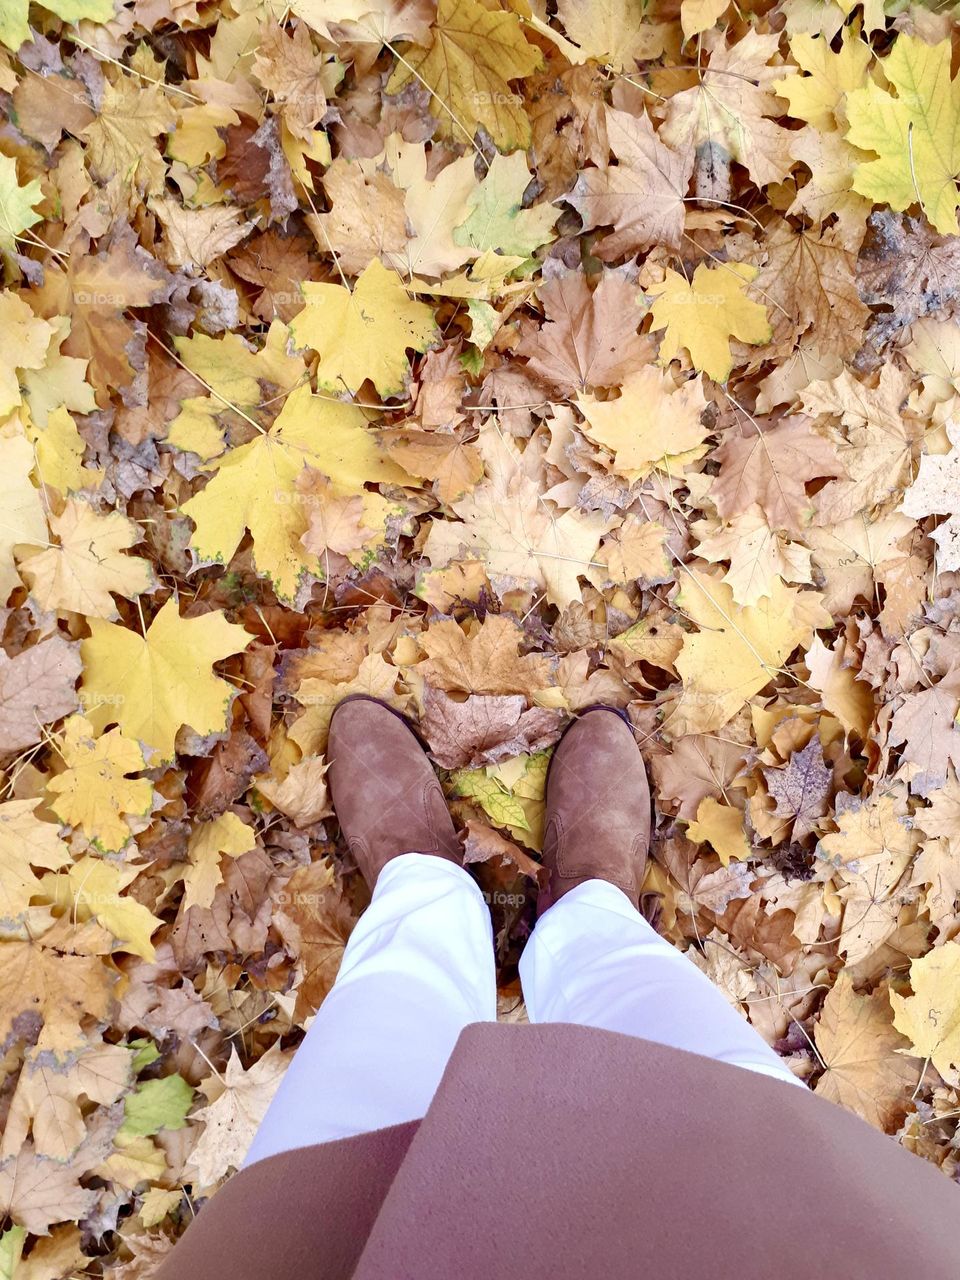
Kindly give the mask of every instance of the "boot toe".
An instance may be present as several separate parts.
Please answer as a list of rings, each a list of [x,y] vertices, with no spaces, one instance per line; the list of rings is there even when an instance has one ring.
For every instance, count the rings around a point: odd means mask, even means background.
[[[362,694],[342,701],[332,715],[328,744],[328,781],[341,832],[371,888],[384,864],[392,857],[405,852],[433,853],[460,862],[460,845],[435,773],[412,728],[389,705]]]
[[[544,844],[544,860],[551,872],[550,902],[586,879],[602,879],[615,884],[636,902],[642,879],[650,833],[650,795],[645,766],[632,730],[623,716],[613,708],[590,708],[566,730],[554,753],[547,779],[547,820]]]

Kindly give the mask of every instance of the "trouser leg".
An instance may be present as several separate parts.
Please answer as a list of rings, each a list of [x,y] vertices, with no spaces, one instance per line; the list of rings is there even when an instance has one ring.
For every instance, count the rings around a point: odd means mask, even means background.
[[[380,874],[372,899],[349,939],[338,976],[296,1054],[254,1140],[245,1164],[285,1150],[340,1138],[423,1117],[461,1030],[470,1023],[496,1019],[495,969],[490,916],[481,893],[466,871],[446,859],[409,852],[392,859]]]
[[[795,1083],[800,1083],[776,1054],[695,965],[655,931],[617,887],[599,880],[591,880],[566,893],[538,922],[521,958],[520,972],[528,1014],[534,1022],[565,1022],[597,1027],[655,1041]]]

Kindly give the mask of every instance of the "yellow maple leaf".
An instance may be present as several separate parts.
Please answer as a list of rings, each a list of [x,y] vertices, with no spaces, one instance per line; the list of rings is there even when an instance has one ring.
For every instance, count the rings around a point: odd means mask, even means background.
[[[431,178],[427,177],[427,152],[423,143],[406,143],[398,133],[387,138],[384,154],[376,160],[390,166],[393,183],[404,191],[404,209],[406,220],[415,235],[409,239],[405,238],[402,252],[385,255],[389,264],[408,277],[412,273],[437,276],[456,270],[478,255],[473,245],[458,244],[453,237],[453,232],[466,216],[467,200],[478,186],[472,153],[459,157]]]
[[[897,92],[897,96],[872,81],[848,94],[846,108],[850,126],[846,135],[849,142],[864,150],[875,152],[878,158],[858,164],[854,176],[853,189],[876,203],[884,203],[901,212],[918,203],[931,224],[943,234],[957,234],[958,191],[955,176],[960,169],[960,79],[951,79],[952,44],[949,39],[932,46],[917,37],[900,34],[882,65],[884,77]]]
[[[85,130],[87,167],[102,181],[114,179],[139,191],[157,195],[163,193],[167,168],[154,140],[175,125],[175,113],[159,86],[142,84],[132,76],[121,76],[116,84],[106,81],[97,117]]]
[[[45,427],[52,412],[61,405],[73,413],[90,414],[97,408],[94,389],[86,380],[87,360],[63,354],[60,349],[70,334],[71,322],[68,316],[53,317],[52,322],[56,327],[41,368],[23,370],[19,378],[32,423],[38,428]]]
[[[226,153],[226,144],[221,130],[239,124],[239,115],[228,106],[214,103],[205,103],[199,106],[188,106],[178,107],[176,128],[168,135],[166,150],[169,157],[192,168],[204,165],[210,160],[221,159]]]
[[[90,1015],[97,1021],[107,1020],[111,999],[112,976],[96,954],[67,954],[52,947],[45,947],[30,937],[28,941],[8,940],[0,948],[0,1037],[5,1041],[16,1039],[15,1022],[24,1014],[44,1021],[37,1048],[50,1051],[60,1061],[84,1045],[86,1037],[79,1024]],[[44,877],[62,889],[66,887],[66,876]],[[64,907],[69,902],[64,894]]]
[[[154,764],[173,759],[177,732],[186,724],[201,736],[224,730],[235,687],[211,672],[211,664],[245,648],[252,638],[244,628],[228,622],[219,609],[190,619],[181,618],[175,598],[171,597],[155,616],[144,637],[112,622],[90,618],[91,637],[80,642],[84,669],[80,696],[89,720],[97,732],[116,722],[125,736],[137,740],[157,754]]]
[[[47,523],[40,495],[29,477],[35,462],[33,447],[24,436],[11,436],[0,439],[0,509],[3,513],[0,523],[0,603],[5,604],[11,592],[21,582],[14,565],[13,548],[23,544],[45,544],[47,540]]]
[[[158,1225],[175,1209],[179,1206],[183,1199],[183,1191],[178,1187],[171,1191],[166,1190],[159,1186],[153,1186],[143,1195],[138,1215],[141,1224],[146,1228]]]
[[[408,47],[387,86],[387,93],[396,93],[414,76],[431,89],[430,111],[437,119],[437,132],[440,136],[461,143],[471,140],[481,124],[501,151],[508,152],[530,145],[530,125],[520,97],[507,82],[527,76],[543,64],[540,51],[525,40],[519,19],[514,13],[500,9],[489,10],[476,0],[440,0],[428,48]]]
[[[244,1069],[234,1047],[222,1078],[223,1088],[213,1103],[195,1112],[194,1119],[203,1123],[204,1128],[189,1157],[196,1169],[198,1185],[209,1188],[214,1185],[232,1169],[241,1166],[256,1132],[282,1079],[293,1051],[281,1052],[278,1041],[248,1069]]]
[[[204,381],[218,397],[232,405],[247,407],[256,405],[261,398],[258,377],[257,353],[237,333],[229,333],[218,339],[203,334],[174,338],[174,344],[186,367]]]
[[[18,183],[16,160],[0,154],[0,251],[7,253],[14,251],[17,237],[31,226],[43,220],[33,207],[41,202],[42,196],[40,181],[35,178],[22,187]],[[5,19],[0,15],[0,39],[2,39]],[[23,38],[28,39],[26,32]]]
[[[178,449],[195,453],[204,462],[223,453],[225,445],[223,429],[219,423],[220,416],[224,411],[224,405],[211,395],[185,398],[181,403],[180,411],[170,423],[165,442]]]
[[[56,323],[39,318],[22,298],[8,290],[0,293],[0,417],[4,416],[21,403],[21,394],[18,370],[38,370],[43,367],[50,342],[58,327]]]
[[[434,566],[464,558],[482,558],[490,577],[535,584],[542,588],[548,601],[561,608],[582,598],[578,579],[592,568],[603,567],[596,557],[601,537],[610,530],[614,521],[594,512],[565,511],[558,515],[543,499],[541,486],[522,470],[520,453],[493,426],[482,431],[479,443],[492,476],[451,507],[463,523],[437,519],[432,523],[423,552]]]
[[[28,1052],[9,1109],[0,1156],[6,1156],[19,1150],[31,1129],[37,1153],[59,1161],[68,1160],[87,1135],[80,1104],[81,1094],[93,1102],[108,1105],[114,1103],[131,1084],[133,1057],[127,1046],[105,1044],[92,1038],[82,1051],[63,1065],[51,1063],[48,1055],[35,1048]]]
[[[12,924],[26,912],[33,896],[41,891],[41,885],[33,870],[34,866],[57,870],[70,863],[70,851],[60,838],[59,829],[55,824],[39,820],[35,815],[40,798],[12,800],[0,805],[0,920]]]
[[[81,20],[104,23],[113,18],[116,6],[114,0],[51,0],[43,6],[67,22],[77,22]],[[0,41],[13,51],[17,50],[21,44],[31,38],[28,20],[29,0],[4,0],[0,13]]]
[[[706,402],[699,378],[685,382],[677,389],[674,379],[645,364],[629,375],[623,383],[620,398],[602,401],[587,393],[580,393],[577,403],[587,421],[582,428],[585,435],[614,453],[613,469],[631,483],[644,478],[659,465],[670,472],[678,462],[692,461],[704,453],[703,441],[712,429],[699,421]]]
[[[398,275],[374,258],[358,278],[352,291],[339,284],[305,282],[302,287],[306,307],[290,323],[290,332],[295,345],[316,351],[321,358],[317,369],[317,386],[336,392],[355,392],[368,377],[383,398],[403,393],[409,368],[406,350],[425,351],[438,336],[432,309],[427,304],[411,301]]]
[[[687,837],[696,843],[710,843],[725,867],[733,859],[744,860],[751,856],[752,851],[744,831],[744,814],[734,807],[722,804],[713,797],[707,796],[702,799],[698,807],[696,819],[687,826]]]
[[[693,87],[676,92],[664,103],[665,117],[659,132],[660,141],[687,158],[692,166],[697,154],[709,149],[715,163],[722,158],[736,160],[747,168],[758,188],[783,179],[792,167],[789,153],[792,134],[769,118],[783,115],[783,105],[771,88],[788,68],[769,65],[771,58],[779,56],[780,35],[749,29],[729,44],[719,40],[710,52],[708,64],[700,67]]]
[[[681,0],[681,24],[684,38],[688,39],[712,28],[729,5],[729,0]]]
[[[663,54],[665,24],[649,21],[650,14],[646,0],[557,0],[557,14],[570,40],[564,40],[552,27],[539,21],[534,12],[530,25],[545,37],[553,41],[572,64],[581,64],[589,59],[610,65],[617,72],[633,68],[637,62],[657,58]]]
[[[817,858],[838,886],[837,895],[843,906],[839,946],[850,965],[872,954],[896,929],[900,905],[911,893],[902,881],[919,845],[919,837],[908,815],[903,792],[890,789],[849,803],[836,814],[837,831],[822,837],[816,849]]]
[[[771,681],[794,649],[809,640],[815,626],[830,626],[831,618],[821,606],[818,593],[804,593],[775,581],[770,596],[749,607],[736,606],[730,585],[690,569],[677,596],[678,605],[701,630],[684,636],[683,647],[675,665],[683,680],[683,693],[668,724],[672,734],[708,732],[724,725],[746,701]]]
[[[182,506],[197,526],[191,544],[202,560],[227,564],[248,528],[253,538],[256,571],[269,576],[279,597],[292,601],[306,572],[320,572],[320,563],[300,541],[309,526],[310,500],[297,487],[298,476],[307,465],[329,477],[340,493],[358,493],[367,482],[409,483],[410,477],[384,453],[360,409],[311,395],[309,387],[302,386],[290,394],[270,431],[229,452],[213,464],[217,470],[205,488]]]
[[[135,898],[123,895],[122,891],[144,870],[142,866],[117,866],[90,855],[84,855],[71,866],[65,875],[43,877],[44,888],[53,904],[70,911],[80,923],[94,918],[117,940],[118,948],[151,961],[156,957],[150,938],[163,923]]]
[[[792,75],[773,82],[772,88],[790,103],[789,115],[805,121],[823,134],[845,128],[843,116],[838,117],[848,93],[863,87],[867,77],[867,69],[873,56],[870,46],[845,27],[840,50],[834,53],[827,38],[799,32],[790,39],[791,53],[804,74]]]
[[[188,845],[189,866],[184,875],[185,894],[184,909],[194,906],[209,907],[213,901],[216,888],[223,880],[220,864],[221,854],[236,857],[254,848],[256,843],[256,833],[235,814],[228,811],[209,822],[200,824],[192,833]]]
[[[667,530],[659,522],[628,515],[623,522],[602,544],[595,558],[603,564],[603,569],[591,568],[586,576],[600,589],[609,582],[625,585],[639,581],[644,585],[672,581],[673,573],[666,545]]]
[[[50,516],[50,529],[60,542],[19,561],[21,572],[30,584],[32,596],[42,608],[68,611],[104,619],[116,619],[119,613],[111,592],[132,599],[154,586],[153,571],[148,561],[140,557],[124,555],[125,551],[143,538],[139,526],[115,510],[99,514],[86,502],[68,499],[60,516]]]
[[[98,488],[103,479],[103,472],[83,467],[82,461],[86,446],[72,417],[64,406],[59,406],[48,415],[46,424],[42,429],[28,423],[27,436],[35,446],[37,475],[41,481],[63,493],[86,488]]]
[[[652,329],[667,329],[660,348],[660,362],[666,364],[685,347],[695,368],[722,382],[729,376],[734,363],[729,344],[731,335],[751,345],[768,341],[772,333],[765,307],[746,296],[745,287],[757,275],[757,268],[743,263],[729,262],[712,267],[702,263],[695,270],[692,282],[670,269],[666,270],[664,283],[651,308]]]
[[[960,1084],[960,942],[948,941],[927,954],[911,961],[910,978],[913,995],[907,998],[891,991],[890,998],[894,1011],[894,1026],[911,1041],[915,1054],[929,1060],[947,1082],[955,1086]]]
[[[326,749],[330,719],[337,704],[352,693],[361,693],[385,702],[399,710],[406,712],[409,708],[409,695],[396,693],[396,685],[399,674],[397,667],[389,665],[380,653],[370,653],[364,657],[352,679],[334,682],[320,677],[309,677],[302,680],[294,696],[307,709],[291,725],[288,736],[300,749],[302,757],[322,754]]]
[[[920,1064],[896,1051],[905,1047],[905,1042],[895,1029],[886,987],[867,995],[856,993],[852,978],[842,970],[822,1006],[815,1032],[817,1050],[826,1067],[815,1088],[816,1093],[855,1112],[879,1128],[885,1129],[900,1122],[919,1079]]]
[[[472,246],[478,254],[494,251],[524,259],[533,255],[537,248],[555,237],[554,227],[560,212],[548,203],[539,203],[529,208],[523,206],[523,196],[533,178],[523,153],[514,153],[508,156],[495,155],[482,181],[467,197],[467,214],[453,233],[454,243]]]
[[[730,566],[722,580],[731,586],[735,603],[739,605],[754,605],[763,597],[769,595],[775,582],[779,579],[795,583],[809,583],[813,581],[809,552],[802,544],[790,542],[782,532],[771,530],[763,512],[754,503],[725,527],[719,527],[708,536],[702,536],[701,530],[711,528],[708,521],[696,523],[692,529],[701,539],[696,549],[698,557],[712,563],[728,559]]]
[[[51,803],[51,808],[63,822],[81,830],[100,851],[109,852],[119,851],[131,836],[131,829],[123,815],[145,815],[150,811],[153,792],[152,783],[146,779],[131,779],[125,776],[145,768],[143,752],[138,744],[114,729],[96,739],[90,721],[77,714],[65,722],[59,750],[67,768],[48,782],[47,791],[56,797]]]
[[[834,649],[827,648],[819,637],[815,637],[812,645],[804,657],[810,674],[809,681],[810,687],[821,693],[824,709],[837,717],[847,732],[856,734],[865,741],[875,713],[874,691],[869,682],[857,679],[857,669],[852,660],[845,660],[845,642],[841,638]]]

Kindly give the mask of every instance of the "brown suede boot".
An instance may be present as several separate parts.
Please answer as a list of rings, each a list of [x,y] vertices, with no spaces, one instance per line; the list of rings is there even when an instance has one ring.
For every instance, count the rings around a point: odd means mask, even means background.
[[[541,913],[571,889],[591,878],[607,881],[620,888],[637,906],[650,842],[651,801],[645,766],[631,728],[616,709],[599,706],[588,709],[564,732],[549,765],[546,787],[546,823],[542,860],[551,872],[546,890],[541,893],[539,908]]]
[[[327,780],[342,833],[371,891],[383,866],[393,857],[410,851],[431,854],[462,864],[462,851],[439,782],[416,736],[401,715],[381,701],[364,695],[351,695],[338,705],[330,721]]]

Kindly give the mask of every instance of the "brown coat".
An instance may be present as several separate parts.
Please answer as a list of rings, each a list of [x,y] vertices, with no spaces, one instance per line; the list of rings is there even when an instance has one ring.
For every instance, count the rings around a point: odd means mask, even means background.
[[[960,1273],[960,1196],[943,1174],[834,1105],[771,1078],[642,1040],[575,1026],[476,1024],[463,1032],[425,1120],[272,1157],[239,1174],[212,1198],[159,1272],[160,1280],[623,1280],[813,1280],[956,1280]]]

